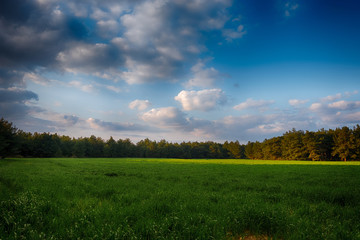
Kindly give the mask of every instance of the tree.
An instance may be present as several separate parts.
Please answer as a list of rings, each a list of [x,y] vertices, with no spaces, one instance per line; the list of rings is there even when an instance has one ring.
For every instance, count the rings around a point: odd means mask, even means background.
[[[243,145],[240,145],[239,141],[232,142],[231,140],[230,144],[227,140],[225,143],[224,141],[223,147],[229,157],[230,158],[241,159],[246,157],[245,154],[245,149]]]
[[[305,148],[306,153],[308,156],[308,158],[314,161],[323,161],[332,160],[332,156],[331,154],[333,146],[333,140],[332,133],[323,129],[320,130],[316,132],[314,132],[306,131],[305,135],[303,137],[303,141]]]
[[[117,142],[117,152],[118,156],[123,157],[134,157],[138,156],[138,151],[136,150],[136,146],[133,144],[129,138],[124,139],[126,140],[119,139]]]
[[[107,157],[115,157],[117,156],[116,147],[117,143],[116,142],[113,138],[112,135],[108,141],[106,141],[104,148],[104,155]]]
[[[298,131],[294,129],[290,131],[286,132],[283,136],[281,143],[282,149],[282,158],[288,160],[304,160],[308,157],[306,155],[305,147],[302,140],[304,135],[304,131]]]
[[[89,157],[101,157],[103,156],[104,148],[104,142],[102,138],[91,135],[90,138],[86,138],[86,156]]]
[[[32,138],[32,142],[33,156],[38,157],[61,157],[62,155],[60,147],[60,140],[57,134],[43,133],[37,133],[35,132]]]
[[[82,138],[80,138],[76,140],[73,148],[73,156],[76,157],[80,158],[85,157],[86,146],[85,141],[87,141]]]
[[[13,155],[17,153],[17,128],[13,127],[12,123],[5,120],[6,119],[1,118],[0,121],[0,158],[4,158]]]
[[[262,144],[260,142],[256,141],[257,142],[248,142],[248,143],[245,147],[245,153],[247,158],[254,159],[263,159]]]
[[[262,144],[263,145],[262,147],[263,157],[264,159],[273,160],[281,159],[282,157],[282,152],[281,145],[282,137],[276,137],[269,139],[265,139]]]
[[[354,155],[355,151],[355,140],[354,135],[353,135],[351,130],[347,127],[342,127],[344,128],[337,128],[334,132],[334,145],[332,155],[334,156],[338,156],[341,160],[345,161],[350,160]]]
[[[356,160],[360,160],[360,126],[358,123],[353,129],[354,143],[354,147],[355,149],[353,158]]]
[[[33,137],[31,133],[25,132],[21,130],[20,129],[17,133],[18,142],[19,144],[18,149],[19,147],[19,152],[20,156],[27,157],[32,157],[34,153],[33,146]]]
[[[60,139],[60,146],[62,153],[64,157],[71,157],[73,152],[74,145],[77,140],[73,139],[72,139],[68,136],[61,136]]]

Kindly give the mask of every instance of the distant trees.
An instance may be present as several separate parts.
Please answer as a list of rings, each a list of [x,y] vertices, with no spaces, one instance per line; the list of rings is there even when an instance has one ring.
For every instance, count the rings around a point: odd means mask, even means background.
[[[261,144],[263,145],[262,147],[263,159],[273,160],[277,160],[282,158],[282,141],[283,137],[276,137],[269,139],[265,139],[263,143]]]
[[[356,153],[355,155],[356,150],[356,146],[355,142],[356,142],[355,136],[351,130],[347,127],[342,127],[344,128],[337,128],[333,133],[333,137],[334,143],[332,155],[335,156],[339,157],[341,160],[345,161],[356,158]]]
[[[11,123],[2,118],[0,120],[0,158],[3,158],[16,154],[18,149],[17,130]]]
[[[305,135],[303,131],[296,131],[295,129],[291,129],[293,130],[286,132],[283,136],[281,143],[282,149],[282,158],[288,160],[306,160],[308,156],[307,157],[308,153],[306,151],[303,141],[304,135]]]
[[[222,146],[225,152],[229,158],[239,159],[243,159],[246,158],[245,151],[245,146],[240,144],[238,141],[232,142],[230,142],[226,141]]]
[[[135,144],[129,139],[120,139],[116,141],[113,137],[105,141],[101,138],[95,136],[76,138],[78,139],[47,133],[28,133],[17,129],[9,122],[1,118],[0,123],[0,158],[11,156],[36,157],[132,157],[181,158],[230,158],[241,159],[245,158],[256,159],[279,160],[283,159],[288,160],[310,160],[314,161],[337,160],[347,161],[356,160],[360,160],[360,126],[358,125],[352,128],[346,127],[327,130],[322,129],[315,132],[297,130],[293,129],[280,136],[265,140],[261,142],[249,142],[246,144],[241,144],[237,141],[226,141],[222,144],[210,141],[204,142],[190,142],[172,143],[165,140],[153,141],[147,138]]]

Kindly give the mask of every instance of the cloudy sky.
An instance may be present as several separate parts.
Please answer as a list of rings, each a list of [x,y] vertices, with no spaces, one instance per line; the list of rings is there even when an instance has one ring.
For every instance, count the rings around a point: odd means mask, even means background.
[[[358,0],[233,0],[12,0],[0,0],[0,116],[14,123],[18,128],[32,132],[48,132],[77,137],[95,135],[107,139],[111,136],[115,138],[129,138],[134,142],[147,138],[154,140],[164,139],[175,142],[184,141],[213,141],[238,140],[244,143],[280,135],[291,129],[313,130],[350,126],[360,123],[360,4]]]

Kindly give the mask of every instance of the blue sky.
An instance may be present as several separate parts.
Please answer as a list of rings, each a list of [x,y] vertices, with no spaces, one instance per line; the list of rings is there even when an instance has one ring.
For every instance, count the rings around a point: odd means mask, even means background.
[[[0,2],[0,115],[25,131],[36,132],[48,132],[77,137],[95,135],[107,139],[111,136],[115,138],[129,138],[135,142],[145,138],[156,140],[164,139],[175,142],[186,141],[213,141],[238,140],[243,143],[278,136],[291,129],[313,130],[350,126],[360,123],[360,15],[360,3],[355,0],[336,1],[284,0],[246,0],[242,1],[220,0],[138,0],[134,1],[98,0],[85,1],[33,0],[6,0]]]

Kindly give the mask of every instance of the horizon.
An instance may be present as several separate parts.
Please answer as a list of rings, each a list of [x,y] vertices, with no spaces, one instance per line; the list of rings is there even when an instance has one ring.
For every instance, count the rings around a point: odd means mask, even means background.
[[[241,143],[260,141],[281,135],[290,130],[316,131],[322,129],[333,129],[345,126],[352,127],[360,123],[360,30],[360,3],[354,0],[336,1],[303,1],[297,0],[247,1],[214,0],[208,1],[164,0],[112,1],[6,0],[0,2],[0,116],[25,132],[45,132],[77,138],[95,136],[104,139],[130,139],[133,143],[147,138],[153,141],[165,140],[169,142],[210,141],[218,143],[237,140]]]
[[[239,144],[244,146],[250,143],[254,143],[257,142],[262,143],[266,141],[266,140],[270,140],[274,138],[278,138],[282,137],[288,133],[296,131],[297,132],[301,132],[306,133],[306,131],[313,132],[313,133],[325,131],[325,132],[334,131],[337,129],[341,129],[348,126],[337,127],[339,128],[333,129],[329,128],[327,129],[321,128],[323,129],[318,129],[313,131],[298,129],[292,129],[282,133],[282,134],[274,136],[270,138],[266,138],[262,140],[260,140],[250,141],[250,140],[242,142],[238,140],[225,140],[221,142],[219,141],[208,140],[200,141],[170,141],[166,139],[162,139],[156,140],[147,138],[141,139],[137,140],[139,141],[134,141],[129,138],[114,138],[114,137],[110,135],[109,138],[104,138],[94,135],[84,136],[72,137],[68,135],[58,134],[60,133],[54,132],[55,133],[49,132],[26,132],[19,128],[11,122],[10,122],[5,119],[2,120],[4,120],[12,125],[12,127],[16,129],[16,131],[18,131],[33,134],[31,135],[37,134],[41,135],[42,134],[56,135],[60,137],[69,137],[73,140],[88,139],[92,137],[100,138],[104,143],[105,143],[112,138],[112,139],[116,141],[121,140],[125,140],[129,139],[132,143],[136,145],[137,144],[141,141],[148,139],[153,142],[157,142],[158,143],[161,141],[166,141],[167,143],[174,144],[179,143],[177,144],[184,143],[192,143],[197,142],[201,143],[212,142],[218,144],[223,144],[226,142],[230,143],[233,142],[238,142]],[[353,128],[350,128],[350,130],[356,129],[360,125],[356,124]]]

